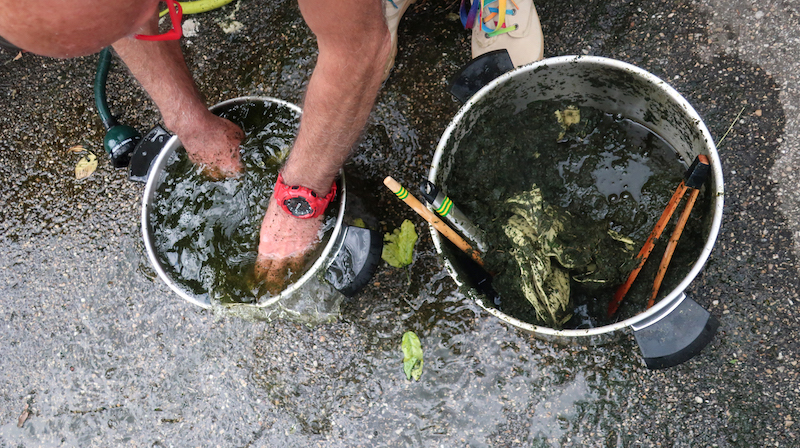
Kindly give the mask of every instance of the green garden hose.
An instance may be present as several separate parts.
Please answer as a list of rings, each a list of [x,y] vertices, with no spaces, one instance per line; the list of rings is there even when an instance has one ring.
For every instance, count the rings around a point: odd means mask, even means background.
[[[106,83],[111,61],[111,51],[109,46],[100,51],[97,71],[94,86],[94,93],[97,110],[106,131],[104,139],[104,148],[109,155],[114,166],[118,168],[126,167],[129,163],[133,151],[136,145],[141,139],[140,133],[135,129],[129,126],[120,124],[111,113],[107,102],[106,91]]]
[[[193,14],[205,12],[213,10],[231,3],[234,0],[197,0],[193,1],[178,2],[184,14]],[[168,11],[165,9],[159,13],[159,17],[166,15]]]
[[[106,96],[106,82],[110,67],[111,53],[109,46],[100,51],[94,86],[94,94],[97,110],[106,131],[117,124],[116,119],[111,115]]]

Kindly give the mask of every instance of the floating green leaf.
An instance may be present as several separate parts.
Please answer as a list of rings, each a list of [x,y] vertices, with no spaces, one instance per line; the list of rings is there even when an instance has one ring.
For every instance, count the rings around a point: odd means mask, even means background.
[[[402,339],[402,349],[404,356],[403,362],[404,370],[408,380],[413,379],[418,382],[422,374],[423,362],[423,354],[421,344],[419,339],[415,333],[411,331],[404,332]]]
[[[556,117],[562,129],[559,135],[558,140],[563,139],[565,135],[568,128],[573,125],[580,123],[581,118],[580,115],[580,110],[575,106],[569,106],[564,110],[559,110],[555,111]]]
[[[418,236],[411,221],[405,220],[399,229],[395,229],[392,233],[387,233],[383,236],[385,242],[382,253],[382,259],[394,267],[399,268],[409,265],[412,262],[413,248]]]

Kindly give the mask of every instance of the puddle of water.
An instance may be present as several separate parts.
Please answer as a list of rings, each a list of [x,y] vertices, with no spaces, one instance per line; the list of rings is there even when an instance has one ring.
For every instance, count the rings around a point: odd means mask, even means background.
[[[255,324],[239,319],[217,319],[180,299],[160,282],[138,274],[140,264],[147,263],[136,223],[135,208],[130,208],[129,225],[121,227],[119,232],[105,237],[113,253],[100,252],[88,245],[65,246],[57,237],[49,237],[38,242],[50,248],[42,260],[33,261],[23,248],[5,250],[6,255],[29,265],[0,273],[0,283],[6,287],[15,279],[22,283],[14,295],[14,309],[3,311],[4,326],[9,328],[1,332],[4,366],[16,367],[4,380],[3,417],[0,429],[0,445],[27,446],[168,446],[175,440],[198,446],[214,439],[221,446],[240,446],[246,444],[265,410],[263,395],[247,386],[247,372],[238,365],[253,350],[249,338]],[[30,402],[32,412],[21,429],[16,426],[24,402]],[[60,285],[56,291],[39,285]],[[188,425],[204,431],[186,431]],[[3,288],[5,298],[12,289]]]
[[[342,320],[322,330],[283,325],[256,341],[254,380],[281,408],[298,420],[296,428],[264,438],[269,445],[291,441],[289,446],[307,446],[334,440],[339,446],[452,446],[491,447],[514,439],[537,446],[558,447],[571,436],[592,431],[614,431],[625,389],[618,386],[628,380],[622,371],[636,370],[640,364],[633,345],[626,341],[612,348],[565,348],[542,342],[485,314],[472,301],[453,289],[452,280],[444,270],[423,273],[415,266],[432,263],[433,254],[423,254],[408,274],[423,284],[418,291],[407,290],[410,286],[378,276],[381,290],[369,297],[383,297],[383,288],[395,292],[376,302],[374,298],[365,298],[344,304]],[[421,339],[425,360],[421,381],[408,381],[403,373],[400,341],[405,330],[414,330]]]

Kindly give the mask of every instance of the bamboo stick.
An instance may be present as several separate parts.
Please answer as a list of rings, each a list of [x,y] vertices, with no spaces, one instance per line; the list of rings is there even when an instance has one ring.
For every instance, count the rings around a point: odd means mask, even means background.
[[[481,266],[483,266],[483,261],[479,253],[472,246],[445,223],[438,218],[435,214],[426,207],[415,197],[408,192],[401,184],[394,180],[391,176],[386,176],[384,183],[396,196],[408,205],[449,240]]]

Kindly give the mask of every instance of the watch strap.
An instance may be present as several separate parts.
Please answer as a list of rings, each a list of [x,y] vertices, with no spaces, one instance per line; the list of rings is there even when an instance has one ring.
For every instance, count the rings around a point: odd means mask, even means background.
[[[319,197],[309,188],[302,186],[290,186],[285,184],[281,173],[279,173],[274,189],[274,194],[279,205],[285,212],[295,217],[303,219],[310,219],[315,218],[323,214],[327,208],[329,204],[335,197],[337,189],[336,182],[332,184],[330,191],[325,197]],[[306,209],[309,211],[302,214],[302,209]],[[298,206],[298,203],[305,206]]]

